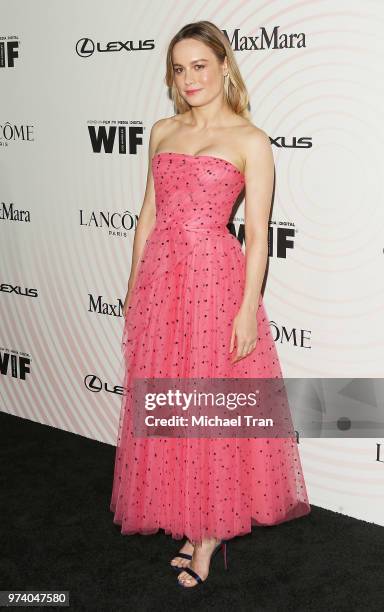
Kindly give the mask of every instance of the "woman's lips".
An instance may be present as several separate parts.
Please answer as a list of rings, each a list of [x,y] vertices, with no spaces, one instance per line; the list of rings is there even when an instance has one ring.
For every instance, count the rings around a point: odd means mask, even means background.
[[[186,90],[186,94],[189,95],[195,94],[196,93],[202,90],[200,89],[195,89],[193,90]]]

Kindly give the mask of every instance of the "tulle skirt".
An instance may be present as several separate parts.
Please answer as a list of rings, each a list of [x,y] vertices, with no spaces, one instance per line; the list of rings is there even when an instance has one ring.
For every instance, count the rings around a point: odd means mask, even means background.
[[[215,438],[135,437],[133,430],[132,386],[134,378],[189,378],[193,377],[254,378],[282,378],[281,368],[262,297],[257,307],[258,340],[253,352],[233,365],[229,351],[233,320],[242,302],[245,274],[245,257],[236,238],[229,234],[224,237],[208,237],[165,269],[155,269],[161,241],[148,240],[144,253],[144,262],[139,270],[125,322],[122,340],[122,352],[124,359],[124,390],[119,423],[110,509],[114,514],[113,522],[121,526],[121,534],[154,534],[160,529],[177,540],[187,536],[192,542],[211,537],[226,539],[249,533],[254,525],[264,526],[273,525],[303,516],[311,512],[295,437],[273,438]]]

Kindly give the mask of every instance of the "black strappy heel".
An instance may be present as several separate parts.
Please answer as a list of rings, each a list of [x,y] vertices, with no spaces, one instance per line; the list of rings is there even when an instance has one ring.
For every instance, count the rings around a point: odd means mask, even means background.
[[[172,558],[174,558],[179,557],[190,560],[192,560],[192,555],[187,553],[180,552]],[[173,570],[178,572],[185,569],[185,568],[181,566],[173,565],[170,562],[170,566]],[[189,539],[186,540],[193,544]]]
[[[185,559],[192,560],[192,555],[186,553],[182,553],[180,552],[174,557],[180,557]],[[184,567],[170,564],[170,566],[173,570],[177,571],[181,571],[187,569]]]
[[[196,584],[191,587],[185,586],[182,582],[178,580],[179,585],[184,588],[193,588],[206,581],[208,577],[204,580],[191,568],[187,566],[181,569],[190,575],[196,580]],[[211,561],[216,554],[219,550],[221,548],[223,552],[223,556],[224,564],[226,570],[228,569],[227,558],[227,540],[222,540],[215,548],[211,556]]]

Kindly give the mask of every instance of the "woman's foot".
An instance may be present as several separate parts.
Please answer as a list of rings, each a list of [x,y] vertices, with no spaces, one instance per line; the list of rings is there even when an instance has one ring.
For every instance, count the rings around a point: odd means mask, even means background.
[[[199,575],[202,581],[205,581],[208,576],[211,558],[213,552],[220,542],[220,539],[212,538],[203,540],[201,544],[196,543],[193,552],[192,559],[189,563],[189,567]],[[180,581],[184,587],[194,587],[198,583],[196,579],[185,571],[181,571],[178,577],[179,583]]]
[[[171,566],[181,568],[189,566],[191,562],[191,560],[179,556],[175,556],[170,562]],[[185,543],[181,549],[178,552],[188,554],[192,556],[194,549],[194,545],[187,539]]]

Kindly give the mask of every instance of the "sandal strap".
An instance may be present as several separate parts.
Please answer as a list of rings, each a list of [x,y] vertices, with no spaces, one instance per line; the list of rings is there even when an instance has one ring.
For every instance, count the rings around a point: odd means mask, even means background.
[[[191,575],[199,584],[199,582],[201,583],[203,582],[201,578],[194,570],[189,567],[187,567],[183,568],[183,572],[184,571]]]
[[[179,557],[186,559],[192,560],[192,555],[185,553],[179,552],[176,556],[176,558]]]

